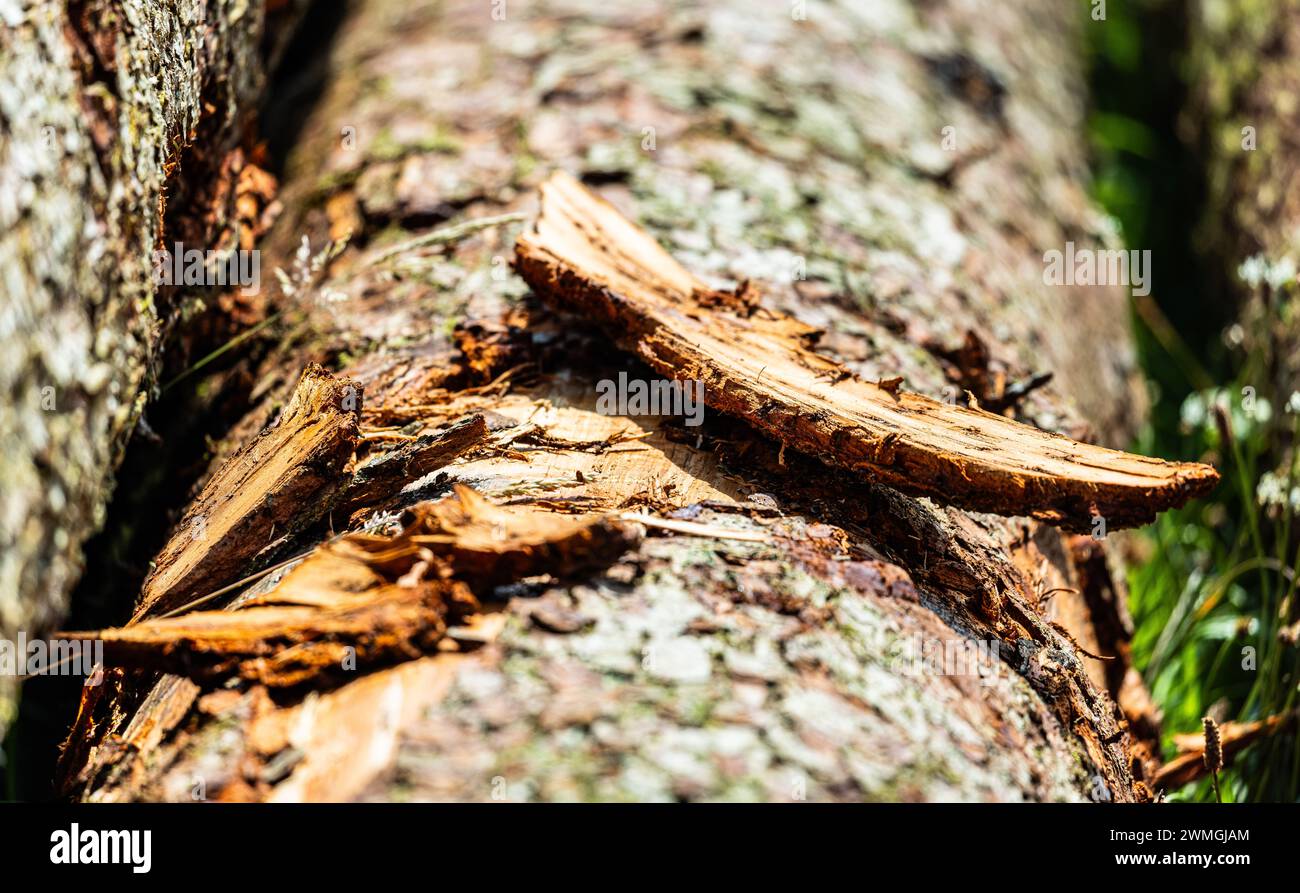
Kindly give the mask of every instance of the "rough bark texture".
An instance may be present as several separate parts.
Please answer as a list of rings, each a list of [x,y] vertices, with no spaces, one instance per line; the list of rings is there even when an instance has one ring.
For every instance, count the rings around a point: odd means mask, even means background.
[[[0,562],[0,636],[46,633],[65,613],[68,593],[80,574],[82,543],[102,524],[113,472],[142,407],[161,346],[180,312],[179,296],[154,286],[152,253],[169,237],[206,249],[241,243],[236,187],[247,165],[238,140],[263,79],[263,3],[240,0],[125,0],[121,1],[0,3],[0,275],[5,298],[0,308]],[[13,679],[0,678],[0,732],[12,713]],[[187,217],[169,214],[168,201],[179,201]]]
[[[555,168],[581,175],[696,275],[720,290],[750,278],[765,286],[764,305],[824,331],[819,350],[868,382],[903,376],[909,389],[933,397],[1056,373],[1011,409],[1020,422],[1123,445],[1141,414],[1120,289],[1045,287],[1042,251],[1104,237],[1085,195],[1076,24],[1050,1],[1007,5],[993,18],[982,3],[808,4],[807,19],[737,1],[684,9],[582,2],[509,6],[503,21],[482,3],[369,0],[348,17],[332,53],[332,79],[292,159],[272,250],[287,266],[304,233],[319,251],[328,237],[352,239],[318,286],[285,297],[306,320],[260,370],[262,401],[229,436],[226,457],[264,428],[308,361],[330,359],[365,390],[360,436],[424,436],[476,412],[488,420],[490,443],[399,494],[407,505],[471,485],[491,506],[589,518],[643,511],[648,535],[596,569],[536,578],[525,564],[480,596],[484,613],[446,649],[303,696],[271,698],[263,685],[212,691],[177,675],[154,680],[118,673],[87,696],[63,757],[64,789],[86,799],[472,799],[1144,799],[1141,759],[1123,718],[1143,715],[1133,675],[1088,657],[1124,641],[1124,621],[1100,545],[1084,550],[1040,522],[967,513],[852,477],[711,412],[699,429],[669,418],[618,418],[596,412],[595,382],[625,372],[647,378],[582,319],[552,317],[507,270],[517,224],[468,225],[403,242],[434,220],[536,210],[535,188]],[[984,647],[962,671],[935,672],[910,659],[939,644],[970,662],[976,642]],[[387,511],[357,514],[368,536],[401,541],[407,522]],[[275,572],[239,600],[269,597],[289,579]]]

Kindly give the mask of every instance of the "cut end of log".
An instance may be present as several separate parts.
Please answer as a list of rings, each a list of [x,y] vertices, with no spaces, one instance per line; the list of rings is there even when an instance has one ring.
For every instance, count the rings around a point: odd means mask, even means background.
[[[536,293],[555,308],[591,321],[664,377],[702,381],[707,407],[745,420],[763,434],[821,461],[899,490],[974,511],[1034,517],[1073,531],[1116,529],[1149,523],[1159,513],[1212,490],[1219,476],[1211,465],[1165,461],[1082,443],[986,412],[952,405],[859,378],[810,347],[812,329],[791,317],[762,308],[749,284],[732,293],[718,293],[687,271],[647,234],[571,176],[559,171],[541,187],[541,212],[534,228],[518,237],[515,266]]]

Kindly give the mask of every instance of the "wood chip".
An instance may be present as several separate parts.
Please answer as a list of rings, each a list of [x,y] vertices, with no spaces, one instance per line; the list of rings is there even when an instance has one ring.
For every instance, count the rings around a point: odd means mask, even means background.
[[[275,687],[295,686],[309,682],[322,687],[346,678],[355,670],[415,658],[432,651],[450,626],[479,612],[478,603],[464,583],[451,579],[450,569],[427,550],[410,542],[410,528],[388,538],[352,534],[317,548],[268,591],[219,610],[197,611],[174,617],[149,618],[121,628],[62,634],[71,639],[102,639],[106,665],[169,672],[211,685],[234,677]]]
[[[449,561],[457,577],[478,586],[498,585],[541,574],[563,577],[610,563],[640,540],[636,526],[609,515],[577,516],[559,515],[550,510],[527,505],[497,506],[469,487],[457,483],[453,497],[415,507],[410,540]]]
[[[296,686],[323,676],[346,679],[356,669],[416,658],[429,651],[444,634],[449,605],[469,597],[460,584],[448,581],[425,581],[413,587],[387,585],[360,595],[334,591],[329,605],[253,607],[234,611],[200,611],[177,617],[147,620],[125,627],[85,633],[64,633],[68,639],[102,639],[106,665],[166,671],[209,683],[236,677],[274,687]]]

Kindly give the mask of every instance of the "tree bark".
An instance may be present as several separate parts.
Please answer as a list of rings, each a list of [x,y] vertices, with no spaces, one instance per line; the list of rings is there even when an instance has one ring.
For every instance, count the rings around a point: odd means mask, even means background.
[[[247,243],[251,221],[241,220],[238,204],[256,173],[240,144],[263,81],[263,3],[180,0],[7,4],[0,21],[0,261],[7,299],[0,307],[0,388],[7,396],[0,407],[0,636],[12,640],[20,630],[32,638],[52,630],[63,617],[82,566],[81,546],[102,524],[116,466],[149,394],[164,351],[187,299],[191,313],[198,295],[154,284],[152,252],[176,239],[203,250]],[[0,734],[13,712],[14,678],[0,677]]]
[[[1044,1],[1007,6],[997,18],[958,0],[861,12],[848,2],[757,11],[744,2],[631,10],[594,2],[509,6],[369,0],[349,14],[333,51],[331,80],[291,158],[268,251],[286,268],[280,345],[259,370],[261,400],[229,435],[217,465],[240,462],[312,362],[325,362],[363,390],[357,463],[474,414],[486,419],[491,441],[403,489],[317,522],[284,546],[314,550],[304,562],[268,573],[237,598],[232,617],[302,593],[303,573],[324,591],[426,584],[436,572],[471,581],[479,608],[445,627],[425,617],[425,655],[272,695],[241,623],[206,614],[184,626],[191,642],[210,635],[239,657],[223,671],[244,684],[215,688],[209,671],[155,678],[120,669],[86,695],[60,767],[65,790],[84,799],[498,799],[1147,800],[1142,739],[1155,725],[1128,657],[1123,585],[1109,574],[1103,543],[1035,520],[964,512],[834,468],[738,420],[707,412],[704,423],[599,412],[597,382],[653,377],[582,318],[549,312],[507,268],[521,221],[502,212],[536,215],[536,188],[554,169],[576,173],[701,280],[722,291],[756,281],[762,306],[822,333],[816,349],[855,379],[988,408],[1023,423],[1119,447],[1142,416],[1121,288],[1046,286],[1041,254],[1068,242],[1105,245],[1102,223],[1086,198],[1077,24]],[[171,620],[117,630],[124,666],[182,670],[156,638]],[[473,577],[470,545],[497,537],[511,556],[507,579]],[[562,520],[604,525],[573,539]]]

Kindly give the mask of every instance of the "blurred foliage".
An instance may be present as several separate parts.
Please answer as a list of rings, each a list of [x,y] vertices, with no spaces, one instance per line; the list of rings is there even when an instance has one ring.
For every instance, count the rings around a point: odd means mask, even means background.
[[[1152,414],[1135,448],[1154,455],[1214,462],[1224,479],[1211,496],[1163,517],[1137,534],[1129,581],[1135,626],[1134,657],[1164,715],[1164,757],[1174,757],[1173,735],[1200,732],[1202,716],[1247,722],[1296,709],[1297,649],[1278,638],[1286,617],[1293,617],[1300,560],[1291,525],[1300,500],[1290,446],[1300,431],[1300,398],[1259,392],[1246,383],[1267,381],[1264,358],[1241,350],[1250,341],[1235,324],[1226,261],[1197,249],[1196,226],[1205,213],[1204,160],[1179,135],[1189,97],[1185,82],[1186,0],[1142,0],[1107,4],[1107,20],[1086,22],[1093,106],[1089,124],[1097,199],[1116,220],[1129,248],[1152,249],[1155,288],[1149,299],[1134,299],[1134,328],[1152,399]],[[1223,800],[1296,800],[1300,793],[1300,750],[1292,733],[1256,742],[1221,774]],[[1171,800],[1214,800],[1209,779],[1167,794]],[[1288,273],[1258,287],[1295,289],[1294,271]]]

